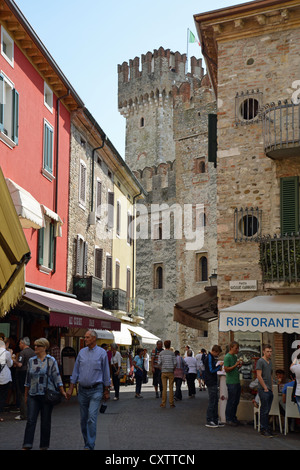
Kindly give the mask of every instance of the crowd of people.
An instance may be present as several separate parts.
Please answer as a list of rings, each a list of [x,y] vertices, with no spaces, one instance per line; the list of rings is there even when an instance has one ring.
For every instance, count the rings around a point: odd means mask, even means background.
[[[154,390],[156,398],[161,398],[160,407],[165,409],[168,399],[170,408],[176,408],[175,402],[182,400],[182,384],[186,380],[189,399],[195,399],[197,379],[199,391],[208,390],[208,404],[206,412],[206,426],[213,428],[226,425],[238,427],[237,410],[241,395],[240,372],[242,361],[238,359],[239,345],[235,340],[230,344],[228,352],[222,361],[218,360],[223,350],[219,345],[214,345],[208,353],[203,348],[196,355],[188,345],[183,355],[178,350],[174,351],[169,340],[157,342],[149,357],[147,349],[138,348],[126,371],[122,370],[122,357],[116,344],[112,344],[110,349],[104,344],[97,346],[97,333],[90,329],[85,334],[84,338],[86,346],[79,351],[70,380],[69,388],[65,390],[61,377],[58,348],[54,341],[52,346],[46,338],[40,338],[34,341],[34,351],[30,346],[30,338],[24,337],[19,342],[17,356],[10,347],[9,342],[0,332],[0,413],[3,411],[10,391],[14,372],[20,415],[15,419],[26,420],[22,449],[27,450],[32,448],[38,416],[41,416],[40,449],[48,449],[50,445],[51,419],[54,404],[50,395],[57,394],[69,401],[76,386],[80,411],[80,423],[85,449],[94,450],[97,431],[97,421],[99,410],[104,413],[105,403],[110,397],[110,389],[114,390],[114,400],[120,400],[120,381],[132,367],[135,384],[135,398],[142,399],[142,385],[148,381],[148,372],[152,372]],[[268,437],[273,436],[269,426],[269,414],[273,399],[272,356],[272,347],[268,344],[263,346],[263,354],[256,364],[256,379],[257,397],[254,401],[255,406],[260,402],[260,417],[261,435]],[[300,364],[297,357],[291,365],[290,370],[293,375],[292,380],[283,385],[282,371],[276,371],[277,379],[282,386],[282,394],[284,398],[287,386],[293,386],[293,396],[300,413]],[[226,373],[227,399],[225,423],[220,421],[218,408],[219,398],[219,388],[218,373],[222,370]]]

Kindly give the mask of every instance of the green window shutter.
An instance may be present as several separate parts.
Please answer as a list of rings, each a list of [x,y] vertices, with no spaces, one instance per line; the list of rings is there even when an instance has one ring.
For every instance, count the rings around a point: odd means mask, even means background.
[[[42,228],[39,230],[38,237],[38,263],[40,266],[43,265],[43,255],[44,237],[44,228]]]
[[[217,115],[215,114],[208,114],[208,160],[209,162],[213,162],[215,167],[217,166]]]
[[[0,131],[3,132],[4,128],[4,83],[3,76],[0,75]]]
[[[12,132],[12,139],[18,146],[19,128],[19,94],[14,88],[13,90],[12,96],[13,102],[13,113]]]
[[[51,269],[53,269],[54,263],[54,245],[55,241],[54,234],[54,224],[52,223],[50,223],[49,230],[50,228],[49,245],[49,266],[47,266]]]
[[[288,234],[289,236],[291,233],[296,234],[299,230],[299,177],[297,176],[291,177],[281,178],[280,183],[280,198],[281,232],[282,235]]]

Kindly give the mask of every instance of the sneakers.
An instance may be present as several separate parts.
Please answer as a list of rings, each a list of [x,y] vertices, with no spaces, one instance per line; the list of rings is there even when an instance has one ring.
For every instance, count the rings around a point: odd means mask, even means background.
[[[274,436],[272,433],[266,430],[262,430],[260,433],[262,436],[270,438],[273,438]]]
[[[209,422],[205,424],[207,425],[204,426],[212,428],[224,427],[224,423],[223,423],[219,421],[217,422],[219,423],[216,423],[212,421]]]

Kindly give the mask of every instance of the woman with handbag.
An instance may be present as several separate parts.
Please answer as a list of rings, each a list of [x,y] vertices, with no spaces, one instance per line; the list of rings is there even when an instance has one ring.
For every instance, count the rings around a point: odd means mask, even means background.
[[[138,348],[140,349],[137,349],[137,353],[133,360],[134,370],[136,382],[136,390],[135,397],[138,398],[142,398],[141,394],[141,389],[143,378],[143,364],[144,360],[143,355],[144,350],[142,348]]]
[[[51,400],[58,388],[61,395],[67,398],[63,385],[56,360],[51,356],[46,353],[49,346],[48,340],[44,338],[40,338],[34,342],[34,347],[36,355],[29,358],[25,383],[25,403],[27,403],[27,421],[23,443],[23,450],[30,450],[33,445],[35,430],[39,413],[41,413],[40,440],[40,449],[44,450],[49,449],[51,428],[51,417],[54,404]],[[46,398],[49,392],[50,398]]]

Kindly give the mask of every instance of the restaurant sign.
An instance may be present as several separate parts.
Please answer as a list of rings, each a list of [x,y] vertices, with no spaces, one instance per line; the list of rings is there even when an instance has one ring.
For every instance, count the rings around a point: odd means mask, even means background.
[[[250,331],[287,333],[300,333],[300,314],[294,313],[287,314],[279,313],[242,313],[244,312],[237,313],[222,311],[220,312],[219,327],[219,331]]]

